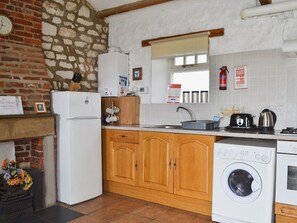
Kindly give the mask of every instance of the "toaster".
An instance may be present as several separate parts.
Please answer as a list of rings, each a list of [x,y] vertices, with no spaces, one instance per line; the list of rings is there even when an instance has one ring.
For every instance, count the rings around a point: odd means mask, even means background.
[[[235,129],[257,129],[256,125],[254,125],[253,120],[253,116],[251,114],[245,113],[240,113],[236,114],[232,114],[230,118],[230,123],[228,127],[228,128]]]

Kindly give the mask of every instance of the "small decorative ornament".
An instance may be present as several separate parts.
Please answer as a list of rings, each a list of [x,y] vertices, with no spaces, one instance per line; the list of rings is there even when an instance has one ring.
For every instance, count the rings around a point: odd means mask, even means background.
[[[7,36],[11,34],[13,30],[13,25],[12,20],[8,17],[4,15],[0,15],[0,36]]]

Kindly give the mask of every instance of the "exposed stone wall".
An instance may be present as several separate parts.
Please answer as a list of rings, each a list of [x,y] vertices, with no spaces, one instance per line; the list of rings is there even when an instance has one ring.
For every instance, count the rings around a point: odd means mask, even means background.
[[[56,90],[68,90],[70,80],[72,79],[74,72],[78,72],[82,74],[83,78],[81,82],[81,91],[97,91],[97,59],[98,55],[107,51],[108,31],[108,26],[104,21],[96,18],[95,11],[85,0],[72,0],[68,1],[58,0],[45,0],[42,5],[43,9],[42,20],[43,18],[42,29],[42,46],[44,53],[50,79],[52,84],[52,88]]]

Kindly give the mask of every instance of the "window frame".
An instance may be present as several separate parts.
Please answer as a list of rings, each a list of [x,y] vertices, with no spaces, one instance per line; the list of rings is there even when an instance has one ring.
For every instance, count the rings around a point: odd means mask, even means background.
[[[187,68],[190,67],[209,67],[209,56],[207,52],[199,52],[201,53],[194,54],[182,55],[176,56],[169,58],[169,61],[171,69]],[[207,59],[207,62],[205,63],[198,63],[198,56],[201,55],[206,55]],[[195,56],[195,63],[193,64],[186,64],[186,58],[190,56]],[[175,65],[175,58],[177,58],[178,57],[183,57],[183,60],[184,64],[182,65]]]

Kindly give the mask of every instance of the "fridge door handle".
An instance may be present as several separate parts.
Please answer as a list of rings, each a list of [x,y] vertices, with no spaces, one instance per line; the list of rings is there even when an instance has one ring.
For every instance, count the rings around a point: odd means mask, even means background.
[[[77,117],[69,118],[66,120],[84,120],[88,119],[97,120],[101,120],[101,118],[100,117],[92,116],[81,116]]]

